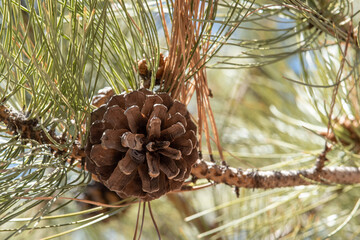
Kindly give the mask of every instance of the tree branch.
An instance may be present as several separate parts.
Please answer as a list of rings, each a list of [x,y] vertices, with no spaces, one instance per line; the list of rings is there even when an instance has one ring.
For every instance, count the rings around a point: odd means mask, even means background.
[[[48,139],[43,135],[41,130],[35,130],[36,125],[37,127],[38,121],[35,119],[28,119],[24,114],[20,113],[14,111],[9,109],[3,105],[0,105],[0,122],[2,121],[6,125],[8,129],[10,134],[20,134],[21,137],[35,140],[41,143],[48,143]]]
[[[354,48],[359,48],[359,43],[357,38],[358,30],[359,29],[355,28],[354,29],[352,16],[348,16],[344,14],[341,10],[335,13],[332,9],[327,9],[328,5],[324,5],[318,9],[313,9],[306,4],[302,1],[296,0],[289,0],[290,4],[284,4],[285,7],[289,9],[294,9],[300,12],[301,14],[306,16],[309,23],[309,28],[315,27],[320,31],[328,34],[337,39],[351,44]],[[352,12],[352,8],[350,11]]]
[[[70,151],[70,159],[81,159],[85,157],[85,153],[79,144],[73,144],[72,148],[71,150],[65,149],[60,150],[53,144],[53,140],[54,141],[60,144],[65,142],[64,138],[58,136],[51,130],[46,133],[40,128],[37,119],[31,119],[27,118],[24,114],[10,109],[3,105],[0,105],[0,122],[3,122],[7,127],[8,133],[14,135],[18,134],[23,140],[30,139],[34,140],[42,144],[48,144],[52,150],[57,153],[63,152]],[[49,135],[52,139],[52,140],[48,137]]]
[[[235,168],[219,165],[201,160],[198,160],[194,165],[192,169],[192,175],[199,179],[206,179],[211,180],[217,183],[222,183],[233,186],[245,188],[260,188],[267,189],[271,188],[288,187],[317,184],[331,185],[336,184],[353,184],[360,183],[360,168],[352,167],[325,167],[319,171],[314,167],[309,169],[299,170],[264,171],[235,169]]]
[[[250,169],[243,170],[207,162],[199,159],[194,165],[192,169],[192,175],[199,179],[208,179],[217,183],[222,183],[233,186],[247,188],[264,188],[264,189],[305,185],[318,184],[330,185],[335,184],[353,184],[360,183],[360,168],[352,167],[328,167],[320,168],[314,167],[309,169],[299,170],[261,171]],[[43,144],[49,144],[54,152],[61,152],[52,143],[47,134],[51,136],[55,141],[59,143],[63,142],[61,138],[57,136],[52,132],[45,133],[41,128],[38,128],[38,121],[35,119],[28,119],[24,114],[16,112],[7,108],[3,105],[0,105],[0,121],[4,122],[5,124],[12,133],[18,134],[25,139],[31,139]],[[82,159],[85,155],[84,150],[75,144],[70,150],[66,149],[62,151],[70,151],[70,158],[77,159]]]

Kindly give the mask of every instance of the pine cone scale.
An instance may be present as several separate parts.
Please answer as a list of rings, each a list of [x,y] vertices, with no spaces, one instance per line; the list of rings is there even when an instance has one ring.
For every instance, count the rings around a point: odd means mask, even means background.
[[[186,116],[188,111],[187,110],[185,105],[176,100],[175,100],[173,104],[169,110],[169,113],[171,116],[177,113],[181,114],[182,116]]]
[[[164,156],[175,160],[180,160],[182,155],[180,150],[179,150],[169,147],[162,149],[157,152]]]
[[[139,91],[134,91],[130,93],[125,95],[125,108],[130,108],[134,106],[142,107],[146,99],[146,95],[143,92]]]
[[[159,96],[155,95],[150,95],[146,96],[146,99],[141,111],[141,113],[145,115],[145,116],[149,118],[151,112],[152,112],[154,104],[162,104],[163,102],[161,98]]]
[[[124,110],[119,107],[120,106],[110,106],[105,113],[103,118],[105,122],[109,123],[112,127],[114,129],[128,129],[128,120],[125,116],[124,114]]]
[[[187,122],[185,117],[179,113],[175,113],[175,114],[170,116],[170,118],[166,119],[164,125],[164,127],[165,129],[170,127],[178,122],[179,122],[185,127],[187,126]]]
[[[132,160],[138,164],[142,164],[145,160],[145,156],[144,152],[132,149],[129,149],[132,159]]]
[[[141,151],[143,148],[144,141],[145,135],[143,134],[134,134],[130,132],[125,132],[124,134],[120,135],[121,137],[121,144],[123,147],[137,150]]]
[[[155,142],[150,142],[146,145],[146,149],[150,152],[154,152],[160,150],[160,149],[164,149],[170,146],[170,142],[168,141],[156,141],[155,139]]]
[[[196,151],[191,151],[193,152],[189,155],[183,156],[183,158],[188,165],[189,166],[191,167],[196,161],[198,158],[198,152]]]
[[[191,140],[190,139],[178,138],[179,139],[175,139],[173,143],[171,145],[172,148],[179,149],[181,152],[182,156],[185,156],[191,154],[191,153],[194,148]]]
[[[136,105],[134,105],[130,107],[123,113],[126,115],[129,125],[129,127],[132,133],[143,132],[144,125],[144,123],[146,127],[147,120],[141,113],[139,107]]]
[[[110,190],[115,191],[122,191],[133,179],[136,175],[136,171],[133,171],[131,174],[127,175],[123,173],[118,165],[115,169],[113,173],[111,175],[109,179],[105,182],[105,186],[109,187]],[[119,163],[120,164],[121,160]]]
[[[159,178],[151,178],[148,173],[148,169],[146,165],[141,165],[143,166],[139,167],[139,175],[142,182],[142,190],[145,192],[149,193],[153,193],[159,191]]]
[[[174,160],[164,157],[160,157],[160,162],[159,167],[161,171],[165,173],[165,174],[169,179],[173,179],[175,177],[179,174],[180,170],[175,163]]]
[[[131,150],[129,149],[126,153],[125,157],[118,163],[118,167],[121,171],[123,173],[126,175],[130,175],[135,170],[136,170],[139,164],[135,161],[133,159],[130,152]]]
[[[175,163],[180,171],[176,177],[172,179],[175,181],[182,181],[183,177],[184,178],[187,171],[187,163],[184,161],[175,161]]]
[[[119,106],[121,109],[125,109],[125,99],[124,95],[116,95],[112,96],[107,104],[107,107],[115,106]]]
[[[170,188],[175,190],[179,190],[182,186],[182,182],[178,181],[170,181]]]
[[[153,116],[149,121],[147,125],[147,133],[149,137],[150,140],[157,139],[160,137],[161,133],[161,122],[160,118]]]
[[[173,99],[166,93],[158,93],[157,95],[162,99],[163,103],[163,105],[167,106],[168,108],[172,106],[173,102]]]
[[[110,128],[110,126],[106,126],[108,125],[104,122],[97,120],[99,121],[95,121],[93,124],[94,127],[90,130],[90,135],[89,139],[92,144],[97,144],[101,143],[100,139],[104,131]]]
[[[99,167],[94,164],[95,168],[95,171],[93,173],[98,176],[98,177],[101,181],[105,181],[109,179],[109,178],[112,174],[117,165],[118,164],[103,166]]]
[[[195,132],[192,130],[188,130],[184,135],[183,137],[186,139],[189,139],[191,141],[193,148],[196,148],[197,146],[197,140]],[[177,144],[178,142],[178,140],[176,140],[175,139],[174,144]]]
[[[112,165],[113,165],[117,162],[120,155],[121,154],[117,151],[113,149],[108,149],[106,152],[105,149],[99,144],[95,145],[94,145],[91,150],[90,156],[97,167]]]
[[[155,117],[159,118],[161,121],[162,122],[164,121],[167,114],[167,112],[168,108],[165,105],[161,104],[156,104],[153,106],[153,110],[149,118],[150,120],[154,118]]]
[[[151,153],[149,152],[146,153],[147,164],[149,169],[148,174],[149,172],[150,177],[155,178],[159,176],[160,172],[159,166],[160,162],[159,160],[160,160],[159,156]]]
[[[113,149],[122,152],[126,152],[127,148],[122,146],[122,140],[120,136],[129,131],[126,129],[108,129],[106,130],[105,130],[101,138],[101,144],[103,147],[104,148],[109,149]]]
[[[136,197],[143,198],[145,197],[147,193],[142,190],[142,182],[139,176],[137,175],[132,181],[127,184],[127,185],[122,191],[118,192],[119,196],[130,197]]]
[[[107,109],[105,105],[103,106],[102,106],[98,108],[93,112],[92,111],[91,117],[91,121],[92,123],[96,121],[101,121],[103,117],[103,116]]]
[[[183,124],[179,122],[175,123],[177,124],[174,124],[170,127],[166,129],[161,131],[161,139],[164,141],[169,141],[171,142],[175,140],[175,138],[176,138],[184,134],[185,134],[186,130]]]

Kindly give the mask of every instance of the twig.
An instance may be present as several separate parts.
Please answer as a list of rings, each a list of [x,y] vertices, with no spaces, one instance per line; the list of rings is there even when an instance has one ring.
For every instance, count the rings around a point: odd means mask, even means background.
[[[346,42],[344,54],[343,60],[342,58],[341,62],[340,67],[337,74],[336,81],[336,85],[333,90],[331,102],[330,107],[330,111],[328,115],[327,135],[329,135],[332,128],[332,117],[335,105],[337,94],[338,96],[339,83],[341,82],[341,78],[345,64],[346,60],[346,56],[348,51],[350,36],[350,32],[348,32],[348,36]],[[329,161],[326,157],[327,152],[331,151],[330,150],[328,146],[328,142],[326,140],[324,150],[320,155],[317,160],[316,163],[316,168],[317,172],[321,171],[325,165],[325,161]]]
[[[360,183],[360,168],[340,166],[341,167],[324,167],[319,173],[315,167],[309,169],[299,170],[264,171],[261,171],[249,169],[243,170],[207,162],[199,159],[192,168],[192,174],[199,179],[207,179],[215,182],[216,183],[223,183],[232,186],[246,188],[260,188],[265,189],[285,187],[291,187],[303,185],[323,184],[326,185],[343,184],[347,185]]]
[[[61,144],[65,142],[65,139],[56,135],[52,130],[45,132],[39,126],[38,119],[31,119],[27,118],[24,114],[13,110],[8,108],[4,105],[0,105],[0,122],[3,122],[7,126],[9,134],[15,135],[19,134],[20,137],[25,140],[30,139],[34,140],[42,144],[48,144],[54,152],[59,153],[68,151],[68,149],[60,149],[55,146],[54,142]],[[79,144],[74,143],[69,156],[72,159],[81,159],[85,157],[85,153]],[[48,138],[49,135],[52,139]]]
[[[326,9],[316,9],[315,11],[308,6],[304,2],[297,0],[291,0],[289,4],[281,4],[285,7],[289,9],[294,9],[301,12],[306,15],[310,24],[310,28],[314,27],[321,31],[326,33],[343,42],[350,43],[354,48],[359,48],[357,37],[357,29],[353,27],[353,22],[352,16],[349,17],[341,14],[341,12],[336,14]]]
[[[37,127],[38,121],[35,119],[28,119],[24,114],[20,113],[14,111],[9,109],[3,105],[0,105],[0,123],[2,120],[7,127],[10,133],[20,134],[21,138],[26,138],[35,140],[41,143],[49,143],[49,141],[46,136],[47,135],[41,134],[40,130],[35,130],[36,125]]]
[[[319,156],[316,161],[315,166],[316,171],[320,173],[324,167],[325,166],[325,162],[329,160],[327,159],[326,155],[331,149],[332,148],[328,147],[327,143],[325,143],[325,147],[323,151]]]
[[[134,204],[138,202],[137,201],[131,202],[126,202],[123,204],[116,204],[118,205],[112,204],[107,204],[95,201],[88,200],[84,199],[73,198],[67,197],[56,197],[50,196],[48,197],[14,197],[15,199],[30,200],[36,200],[34,201],[43,200],[48,201],[52,200],[56,198],[58,200],[69,200],[84,203],[100,207],[113,208],[117,208],[129,206]]]

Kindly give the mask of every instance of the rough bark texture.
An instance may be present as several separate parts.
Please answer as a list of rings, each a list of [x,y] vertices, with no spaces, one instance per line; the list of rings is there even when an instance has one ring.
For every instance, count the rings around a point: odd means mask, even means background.
[[[70,150],[66,149],[58,150],[53,143],[54,141],[60,144],[67,141],[63,138],[58,136],[52,131],[48,131],[45,133],[40,126],[37,119],[32,119],[28,118],[25,114],[13,110],[8,108],[4,105],[0,105],[0,122],[3,122],[6,126],[9,134],[15,135],[19,135],[22,140],[26,140],[29,139],[34,140],[41,144],[48,144],[52,151],[56,154],[65,152],[70,151],[69,159],[73,160],[78,159],[82,159],[85,157],[85,153],[76,140]],[[48,136],[51,136],[51,140]]]
[[[266,189],[284,187],[290,187],[302,185],[321,184],[329,185],[338,184],[353,184],[360,183],[360,169],[355,167],[324,167],[320,172],[314,167],[309,169],[299,170],[264,171],[237,169],[200,160],[198,160],[193,166],[192,171],[192,175],[200,179],[206,178],[217,183],[224,183],[233,186],[247,188],[261,188]]]
[[[2,121],[6,125],[8,130],[9,130],[9,133],[18,134],[22,137],[20,138],[26,138],[35,140],[41,143],[48,143],[49,140],[44,133],[40,130],[36,129],[38,122],[36,119],[29,119],[23,114],[12,110],[3,105],[0,105],[0,122]]]

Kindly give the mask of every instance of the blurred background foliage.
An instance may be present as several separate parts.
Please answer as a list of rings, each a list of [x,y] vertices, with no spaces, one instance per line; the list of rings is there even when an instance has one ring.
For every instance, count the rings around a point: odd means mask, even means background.
[[[61,239],[129,239],[133,237],[138,209],[136,203],[127,207],[106,208],[93,206],[89,209],[86,204],[66,198],[83,199],[89,191],[90,175],[75,162],[68,161],[75,140],[84,146],[86,138],[85,124],[93,107],[90,101],[93,95],[104,86],[110,86],[118,93],[141,87],[141,78],[137,75],[136,63],[138,59],[146,58],[151,70],[156,71],[160,52],[166,54],[167,49],[158,1],[8,1],[2,0],[0,7],[0,100],[6,105],[39,122],[38,128],[63,136],[66,141],[61,142],[43,143],[32,140],[27,141],[9,133],[5,125],[0,125],[0,238],[22,239],[26,236],[36,239],[50,237]],[[359,57],[358,28],[360,4],[356,1],[307,0],[267,1],[224,0],[217,1],[216,18],[208,21],[213,24],[212,36],[208,36],[215,44],[207,65],[207,76],[212,95],[211,101],[225,157],[230,166],[265,170],[300,169],[312,167],[318,155],[323,151],[328,127],[334,132],[328,165],[359,166],[358,140],[360,115],[359,100]],[[233,188],[219,184],[197,191],[170,194],[152,202],[152,209],[163,239],[321,239],[331,236],[337,239],[358,239],[360,235],[359,186],[318,185],[270,190],[240,189],[238,198]],[[158,237],[148,213],[144,221],[142,239],[154,239]],[[172,1],[163,1],[166,22],[170,25],[172,17]],[[190,101],[189,109],[196,117],[196,101]],[[340,119],[351,120],[353,124],[349,127],[341,123]],[[106,198],[111,202],[120,200],[103,196],[92,200],[97,201]],[[63,150],[55,156],[50,147]],[[208,161],[209,157],[204,148],[203,155]],[[213,152],[215,159],[220,161],[218,153]],[[200,179],[199,184],[207,182]]]

